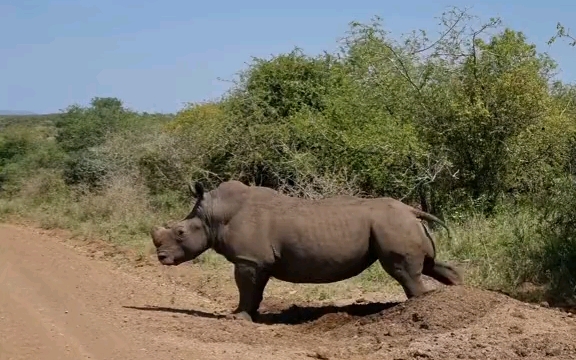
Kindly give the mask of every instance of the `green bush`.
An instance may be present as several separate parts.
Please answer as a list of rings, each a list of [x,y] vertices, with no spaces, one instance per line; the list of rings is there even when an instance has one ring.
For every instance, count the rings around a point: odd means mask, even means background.
[[[65,155],[50,137],[50,134],[46,132],[44,128],[40,127],[31,129],[29,125],[16,124],[5,127],[0,136],[0,191],[4,191],[9,195],[18,191],[26,178],[33,175],[40,169],[58,169],[64,161]]]
[[[108,135],[118,128],[122,126],[122,122],[128,121],[133,114],[127,110],[123,108],[121,101],[115,98],[94,98],[91,102],[91,107],[85,108],[75,105],[70,106],[62,115],[55,124],[58,130],[56,139],[60,145],[65,151],[70,152],[80,151],[95,146],[101,145],[105,140]]]
[[[93,191],[101,189],[105,184],[105,180],[108,173],[108,166],[106,161],[93,152],[88,150],[73,153],[66,161],[64,165],[63,177],[67,185],[72,186],[84,187],[87,191]]]
[[[3,131],[0,135],[0,167],[11,162],[17,162],[33,147],[34,137],[26,127],[15,126]]]
[[[572,302],[576,301],[576,232],[574,228],[576,221],[576,215],[574,211],[576,204],[576,185],[572,176],[558,178],[555,185],[546,192],[546,196],[537,201],[538,216],[537,239],[530,239],[532,243],[536,242],[539,246],[529,253],[530,265],[524,269],[525,277],[536,283],[547,287],[547,294],[555,301],[566,299]]]
[[[185,174],[181,169],[181,163],[177,159],[175,160],[167,157],[163,154],[158,152],[151,152],[142,155],[138,161],[138,167],[143,180],[151,195],[155,195],[181,187],[189,182],[184,178]]]

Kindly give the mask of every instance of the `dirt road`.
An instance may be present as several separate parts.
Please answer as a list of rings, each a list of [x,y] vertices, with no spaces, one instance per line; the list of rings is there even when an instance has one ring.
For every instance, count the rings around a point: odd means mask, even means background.
[[[488,359],[576,359],[576,321],[570,314],[519,302],[502,295],[465,287],[445,288],[419,299],[400,303],[368,303],[337,307],[318,304],[308,307],[293,307],[278,297],[268,297],[263,304],[263,322],[254,324],[222,318],[235,304],[235,297],[200,295],[203,288],[185,281],[197,271],[194,265],[171,270],[151,263],[122,263],[105,259],[111,250],[99,249],[101,256],[95,255],[93,246],[75,247],[60,236],[44,234],[38,230],[11,225],[0,225],[0,359],[156,359]]]

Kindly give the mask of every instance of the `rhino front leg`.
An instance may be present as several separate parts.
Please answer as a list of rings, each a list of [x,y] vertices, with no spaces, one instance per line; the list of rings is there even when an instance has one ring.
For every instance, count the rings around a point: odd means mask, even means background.
[[[263,298],[263,293],[269,279],[269,275],[255,263],[241,262],[243,263],[236,263],[234,270],[235,281],[239,292],[239,302],[237,307],[232,313],[232,318],[237,318],[253,321],[258,314],[258,309]]]

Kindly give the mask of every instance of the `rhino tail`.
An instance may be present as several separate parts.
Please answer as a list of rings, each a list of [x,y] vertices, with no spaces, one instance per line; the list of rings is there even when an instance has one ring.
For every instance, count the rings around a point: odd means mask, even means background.
[[[415,208],[411,208],[412,213],[418,218],[420,219],[424,219],[430,222],[432,221],[437,223],[444,227],[447,231],[449,239],[450,237],[451,239],[451,232],[448,226],[441,220],[435,216],[431,214]]]
[[[424,230],[424,231],[432,246],[434,257],[436,256],[437,248],[436,250],[436,245],[434,239],[431,235],[429,231],[427,226],[425,224],[421,224],[421,225]]]

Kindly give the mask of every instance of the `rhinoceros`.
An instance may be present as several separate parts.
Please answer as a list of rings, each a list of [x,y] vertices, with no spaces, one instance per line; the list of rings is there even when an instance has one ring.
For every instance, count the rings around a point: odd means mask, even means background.
[[[264,290],[270,278],[293,283],[328,283],[340,281],[358,275],[378,260],[385,271],[402,286],[408,299],[430,291],[423,282],[423,273],[447,285],[459,285],[463,282],[459,271],[447,263],[436,260],[434,240],[421,220],[436,221],[449,230],[445,223],[434,216],[392,198],[387,197],[370,199],[351,196],[343,196],[314,200],[288,196],[265,187],[251,186],[233,180],[224,182],[207,193],[199,182],[194,183],[196,202],[190,213],[182,220],[169,227],[153,227],[150,232],[160,264],[174,266],[192,260],[210,248],[234,264],[234,277],[239,293],[238,306],[227,317],[254,321],[257,316]]]

